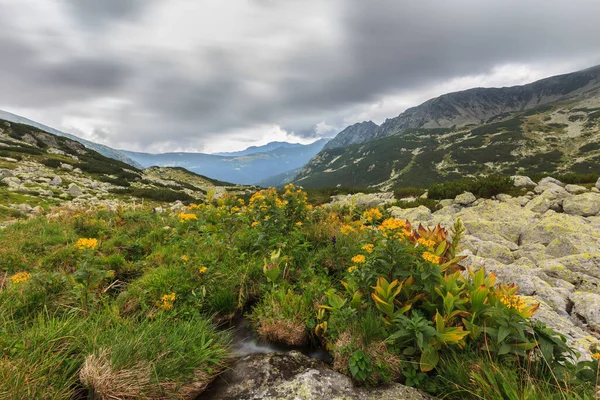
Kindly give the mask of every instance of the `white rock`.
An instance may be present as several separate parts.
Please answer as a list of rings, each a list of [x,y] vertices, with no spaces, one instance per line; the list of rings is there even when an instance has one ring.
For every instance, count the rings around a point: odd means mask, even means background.
[[[597,331],[600,330],[600,295],[592,293],[580,292],[576,292],[570,296],[574,304],[573,311],[579,318],[583,318],[586,324]]]
[[[0,169],[0,179],[10,177],[14,177],[15,175],[13,171],[12,170],[4,169]]]
[[[49,185],[56,186],[62,185],[63,181],[62,180],[59,176],[56,176],[52,178],[52,179],[49,183]]]
[[[565,213],[573,215],[588,216],[592,216],[600,214],[600,195],[595,193],[585,193],[581,194],[567,198],[563,202],[563,209]]]
[[[454,199],[454,203],[460,205],[465,206],[469,205],[473,203],[477,200],[473,193],[467,192],[465,192],[455,197],[457,198]]]
[[[565,186],[565,190],[572,194],[579,194],[584,193],[588,191],[587,188],[586,188],[582,186],[570,184],[568,184]]]
[[[528,177],[526,176],[522,176],[517,175],[513,176],[510,177],[513,181],[515,187],[532,186],[536,186],[535,182]]]
[[[538,185],[541,185],[549,182],[557,185],[563,187],[565,186],[565,184],[554,178],[550,177],[545,177],[538,182]]]
[[[596,188],[600,190],[600,178],[599,178],[596,183],[595,185],[595,189]]]
[[[72,171],[74,168],[71,164],[61,163],[60,166],[61,169],[69,171]]]
[[[72,183],[69,187],[67,191],[67,193],[74,197],[77,197],[83,195],[83,192],[76,184]]]
[[[429,221],[432,215],[431,211],[426,207],[421,205],[421,206],[415,208],[411,208],[405,209],[395,206],[389,208],[391,215],[395,218],[399,219],[408,220],[411,222],[422,222]]]

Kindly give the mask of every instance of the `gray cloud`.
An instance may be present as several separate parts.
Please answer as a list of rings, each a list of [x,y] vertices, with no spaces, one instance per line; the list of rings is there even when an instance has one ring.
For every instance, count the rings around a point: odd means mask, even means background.
[[[315,126],[321,122],[340,127],[351,118],[357,107],[380,101],[384,96],[421,90],[459,77],[486,74],[504,64],[520,64],[537,66],[574,65],[581,67],[600,62],[600,51],[598,47],[600,3],[594,0],[559,1],[550,5],[542,0],[489,2],[471,0],[406,2],[349,0],[335,2],[305,1],[298,16],[299,3],[259,1],[241,4],[206,3],[206,11],[200,3],[172,0],[169,11],[183,10],[181,14],[163,16],[160,2],[141,0],[68,0],[63,10],[78,37],[91,51],[70,52],[62,48],[54,60],[48,61],[47,38],[37,42],[14,27],[0,30],[0,54],[8,55],[0,65],[0,84],[8,98],[0,100],[0,107],[20,107],[40,110],[51,105],[54,113],[63,111],[90,122],[89,129],[111,146],[126,142],[142,148],[156,142],[193,143],[198,147],[244,129],[255,130],[257,126],[278,125],[303,137],[316,137]],[[93,102],[105,98],[119,99],[127,105],[106,109],[83,106],[79,112],[71,106],[79,102]],[[190,24],[189,13],[214,14],[218,24],[206,28],[212,18],[199,20],[196,26]],[[56,43],[68,37],[57,28]],[[155,35],[163,29],[171,35]],[[95,126],[100,119],[107,126]]]

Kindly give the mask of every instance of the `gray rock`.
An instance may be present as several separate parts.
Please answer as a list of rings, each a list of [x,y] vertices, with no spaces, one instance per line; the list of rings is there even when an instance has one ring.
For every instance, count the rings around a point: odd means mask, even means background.
[[[521,176],[515,175],[517,176],[510,176],[513,181],[515,187],[534,186],[536,186],[535,182],[528,177],[526,176]]]
[[[568,184],[565,186],[565,190],[570,193],[573,194],[579,194],[584,193],[588,191],[587,188],[586,188],[582,186],[570,184]]]
[[[71,164],[61,163],[60,166],[61,169],[69,171],[73,171],[74,167]]]
[[[544,213],[550,209],[552,203],[550,199],[546,196],[541,195],[534,198],[525,205],[525,209],[538,213]]]
[[[563,187],[552,182],[547,182],[539,183],[534,189],[535,194],[540,194],[548,190],[552,191],[558,195],[560,193],[565,195],[569,194],[568,193]]]
[[[39,191],[39,195],[43,197],[52,197],[54,196],[54,192],[51,190],[40,189]]]
[[[0,169],[0,179],[4,178],[13,177],[15,176],[14,172],[12,170],[4,169]]]
[[[574,196],[567,198],[563,201],[563,209],[565,213],[573,215],[588,216],[592,216],[596,215],[600,213],[600,195],[595,193],[585,193]]]
[[[16,206],[15,207],[16,210],[24,213],[29,213],[33,211],[33,208],[28,204],[24,203]]]
[[[597,187],[593,187],[592,186],[591,191],[595,193],[600,193],[600,189]]]
[[[62,185],[63,181],[62,180],[59,176],[54,176],[50,182],[47,184],[54,186],[58,186]]]
[[[597,331],[600,330],[600,295],[593,293],[577,292],[571,295],[571,299],[573,302],[573,313],[577,315],[578,318],[583,319],[588,326]]]
[[[358,193],[350,195],[341,195],[333,196],[330,205],[353,205],[359,207],[376,207],[381,206],[395,202],[395,200],[392,192],[384,192],[380,193],[371,193],[367,194],[363,193]]]
[[[77,184],[71,183],[67,191],[68,194],[74,197],[77,197],[83,195],[83,191],[76,185]]]
[[[550,177],[545,177],[538,182],[538,185],[541,185],[549,182],[557,185],[563,187],[565,186],[565,184],[558,180],[554,178]]]
[[[5,160],[5,161],[10,162],[17,163],[18,161],[19,160],[9,157],[3,157],[1,158]]]
[[[480,257],[486,258],[490,258],[501,262],[506,264],[510,264],[514,261],[514,257],[509,248],[500,244],[489,241],[482,241],[478,246],[476,255]]]
[[[209,397],[214,400],[235,400],[239,399],[252,400],[288,399],[301,400],[320,399],[355,400],[396,400],[400,399],[411,400],[431,399],[431,397],[415,389],[395,383],[376,388],[367,388],[354,386],[351,379],[333,370],[321,361],[311,359],[296,351],[286,353],[256,354],[236,359],[231,368],[221,375],[209,390]]]
[[[10,187],[18,187],[20,186],[22,181],[17,177],[13,177],[8,177],[1,179],[1,181]]]
[[[389,208],[391,215],[395,218],[399,219],[408,220],[411,222],[420,222],[429,221],[432,215],[431,211],[426,207],[421,205],[421,206],[414,208],[405,209],[395,206]]]
[[[446,207],[451,206],[454,202],[454,200],[452,199],[442,199],[444,200],[440,200],[439,203],[442,207]]]
[[[465,192],[455,197],[457,198],[454,199],[454,203],[463,206],[467,206],[473,203],[477,200],[475,196],[471,193],[469,192]]]
[[[600,177],[595,184],[595,188],[599,189],[600,191]]]

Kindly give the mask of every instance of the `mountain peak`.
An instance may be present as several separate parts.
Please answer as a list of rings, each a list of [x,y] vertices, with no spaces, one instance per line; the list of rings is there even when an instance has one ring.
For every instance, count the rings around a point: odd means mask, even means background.
[[[379,126],[370,120],[350,125],[340,132],[324,146],[324,149],[330,149],[340,147],[344,147],[348,145],[365,142],[371,140],[372,136],[376,131]]]

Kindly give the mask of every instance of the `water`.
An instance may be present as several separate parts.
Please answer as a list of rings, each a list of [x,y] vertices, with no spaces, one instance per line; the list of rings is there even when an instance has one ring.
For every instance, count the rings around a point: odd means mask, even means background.
[[[298,346],[291,346],[279,343],[272,343],[261,340],[255,333],[251,327],[249,320],[243,316],[239,316],[233,320],[231,326],[233,328],[232,357],[244,356],[254,354],[267,354],[275,352],[284,353],[294,350],[298,351],[309,357],[329,363],[331,362],[331,356],[323,349],[308,345]]]

